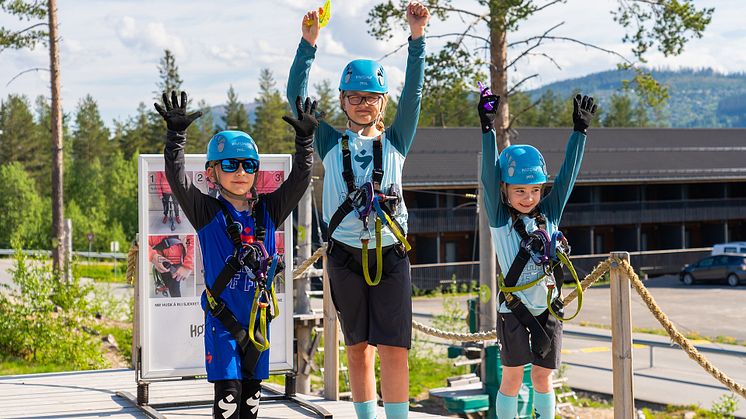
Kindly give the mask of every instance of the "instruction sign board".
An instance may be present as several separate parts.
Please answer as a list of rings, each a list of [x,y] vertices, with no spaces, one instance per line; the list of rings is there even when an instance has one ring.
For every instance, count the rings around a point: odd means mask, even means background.
[[[140,155],[138,171],[139,265],[137,310],[139,315],[136,334],[141,353],[141,379],[146,380],[205,375],[204,333],[204,315],[200,301],[205,285],[199,238],[176,201],[165,177],[163,155]],[[274,279],[280,315],[271,322],[270,372],[278,372],[292,370],[293,319],[292,278],[286,280],[284,273]],[[291,155],[261,155],[261,167],[256,184],[259,194],[273,192],[287,177],[291,169]],[[219,195],[218,187],[210,182],[205,174],[205,155],[185,155],[186,175],[189,181],[205,194],[215,197]],[[275,237],[277,252],[285,257],[286,273],[293,270],[293,236],[292,217],[277,228]]]

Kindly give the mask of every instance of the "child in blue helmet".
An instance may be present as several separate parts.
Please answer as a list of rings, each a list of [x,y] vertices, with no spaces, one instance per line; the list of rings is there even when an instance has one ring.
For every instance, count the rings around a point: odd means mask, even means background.
[[[318,123],[314,116],[316,104],[307,99],[302,109],[300,96],[296,101],[298,119],[283,117],[296,131],[293,165],[289,178],[272,193],[257,194],[255,184],[260,162],[257,146],[247,133],[239,131],[223,131],[216,134],[207,145],[207,176],[220,188],[220,196],[216,198],[203,193],[187,178],[184,167],[184,149],[187,128],[201,113],[186,114],[187,94],[181,92],[181,103],[173,91],[170,99],[163,93],[164,108],[155,103],[156,109],[165,120],[168,128],[164,153],[166,175],[174,195],[198,235],[203,259],[206,290],[202,297],[202,305],[205,312],[205,362],[208,380],[214,383],[213,417],[237,419],[257,418],[261,381],[269,377],[269,329],[260,327],[262,316],[272,317],[278,315],[270,308],[272,276],[281,268],[281,261],[276,257],[275,232],[296,206],[309,185],[312,165],[312,138]],[[259,306],[259,302],[268,304],[266,308]]]
[[[348,120],[347,129],[340,132],[322,120],[313,146],[322,158],[325,171],[323,190],[323,217],[328,226],[328,269],[332,297],[339,315],[345,340],[352,397],[358,418],[374,418],[377,399],[374,369],[376,347],[381,361],[381,389],[387,418],[405,418],[408,413],[408,350],[411,346],[411,280],[406,241],[407,210],[401,199],[402,168],[413,140],[419,116],[424,69],[425,47],[424,31],[430,16],[427,7],[414,1],[407,6],[407,18],[411,31],[405,80],[395,119],[390,127],[385,127],[383,121],[389,90],[386,72],[380,64],[371,60],[354,60],[343,69],[339,86],[341,107]],[[309,11],[302,20],[302,38],[290,71],[287,92],[288,99],[307,94],[308,77],[315,55],[319,29],[319,12]]]
[[[551,259],[544,258],[546,247],[563,246],[558,227],[564,207],[570,195],[580,168],[586,140],[586,133],[596,110],[593,98],[577,95],[574,99],[573,123],[574,129],[567,144],[565,160],[546,197],[542,198],[542,192],[548,178],[545,161],[539,150],[529,145],[510,145],[497,156],[496,137],[494,123],[499,97],[483,93],[478,108],[483,135],[481,180],[491,233],[501,271],[497,328],[502,366],[502,380],[497,398],[497,417],[502,418],[515,418],[517,414],[517,398],[522,382],[525,364],[532,364],[531,376],[534,389],[534,409],[536,418],[554,418],[555,397],[551,383],[552,371],[559,367],[562,333],[561,304],[557,298],[561,284],[561,266],[551,264]],[[559,316],[550,315],[550,299],[553,312]]]

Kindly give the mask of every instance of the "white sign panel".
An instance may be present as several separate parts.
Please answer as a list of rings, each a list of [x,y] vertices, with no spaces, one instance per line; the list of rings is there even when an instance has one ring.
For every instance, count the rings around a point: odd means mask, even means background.
[[[138,205],[139,209],[139,279],[138,283],[139,335],[142,367],[141,376],[143,380],[204,375],[204,313],[201,307],[200,299],[205,287],[199,240],[195,231],[180,209],[165,178],[163,155],[141,155],[139,161]],[[293,318],[292,279],[285,280],[285,273],[292,272],[293,227],[290,216],[277,230],[275,239],[277,252],[285,255],[286,270],[282,275],[275,277],[274,282],[280,311],[280,315],[271,322],[270,371],[278,372],[292,369]],[[291,155],[261,155],[261,167],[256,186],[260,194],[273,191],[288,177],[291,167]],[[205,155],[186,155],[186,176],[204,193],[217,198],[218,190],[206,177],[204,167]]]

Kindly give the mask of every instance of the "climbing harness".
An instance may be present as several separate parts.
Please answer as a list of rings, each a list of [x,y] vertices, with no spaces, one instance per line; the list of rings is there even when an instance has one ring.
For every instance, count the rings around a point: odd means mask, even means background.
[[[206,287],[205,291],[209,309],[231,334],[241,349],[244,364],[253,369],[261,353],[269,348],[267,329],[269,323],[280,314],[274,287],[273,280],[284,269],[284,263],[277,253],[270,259],[264,244],[265,229],[261,222],[263,216],[257,216],[256,205],[252,216],[255,222],[254,235],[245,238],[241,237],[243,227],[240,222],[234,220],[225,204],[219,200],[226,223],[226,232],[235,246],[234,252],[216,279],[212,287]],[[248,330],[244,329],[230,310],[219,297],[236,273],[240,272],[245,267],[254,272],[256,287],[252,304]],[[260,324],[255,324],[258,315]]]
[[[167,257],[164,253],[165,250],[177,245],[182,248],[181,259],[187,252],[186,245],[176,236],[169,236],[166,237],[154,246],[152,248],[157,251],[159,255],[165,258]],[[152,269],[155,285],[155,291],[156,295],[169,296],[169,287],[163,274],[167,272],[161,273],[153,265]],[[168,269],[168,273],[172,276],[176,273],[180,264],[175,264],[168,260],[163,260],[162,264],[164,268]]]
[[[373,167],[372,180],[356,187],[354,181],[348,135],[344,134],[341,141],[341,146],[343,165],[343,171],[342,175],[348,189],[348,196],[333,215],[330,221],[326,240],[330,243],[329,253],[333,244],[332,236],[337,227],[348,214],[354,211],[362,226],[359,238],[362,246],[362,272],[367,285],[376,286],[381,281],[383,270],[382,229],[387,226],[397,239],[404,247],[405,251],[409,251],[411,246],[406,239],[401,226],[396,220],[393,215],[396,211],[401,200],[401,195],[395,184],[390,184],[385,193],[380,191],[384,173],[382,169],[382,147],[381,134],[373,140]],[[372,280],[369,270],[368,249],[370,238],[369,221],[371,214],[374,219],[374,231],[376,242],[376,274]]]
[[[568,321],[574,319],[579,313],[582,307],[583,290],[575,270],[569,259],[570,247],[564,235],[559,231],[549,236],[544,225],[540,224],[538,229],[530,233],[526,232],[525,224],[521,218],[517,218],[513,225],[514,230],[522,237],[518,253],[505,276],[500,275],[498,279],[501,300],[505,301],[507,306],[523,326],[529,329],[531,333],[532,350],[543,358],[547,355],[551,347],[551,338],[555,325],[552,321],[542,323],[533,316],[520,299],[514,293],[526,290],[544,281],[548,289],[547,296],[547,304],[549,313],[559,321]],[[576,312],[570,317],[562,317],[563,304],[561,297],[561,290],[563,279],[562,265],[567,267],[573,277],[578,296],[578,304]],[[538,278],[525,284],[517,285],[518,280],[529,259],[537,265],[544,270]],[[557,298],[552,299],[554,288],[558,290]]]

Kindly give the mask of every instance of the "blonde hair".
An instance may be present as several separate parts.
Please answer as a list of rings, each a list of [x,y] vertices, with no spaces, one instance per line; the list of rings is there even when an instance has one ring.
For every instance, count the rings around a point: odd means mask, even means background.
[[[389,98],[387,94],[382,94],[382,104],[380,108],[380,112],[378,116],[378,119],[375,125],[376,129],[382,132],[385,131],[385,127],[384,120],[386,110]],[[344,100],[345,96],[345,91],[340,91],[339,99],[340,101],[340,106],[343,112],[347,115],[343,105]],[[347,128],[350,128],[350,120],[348,116]]]

